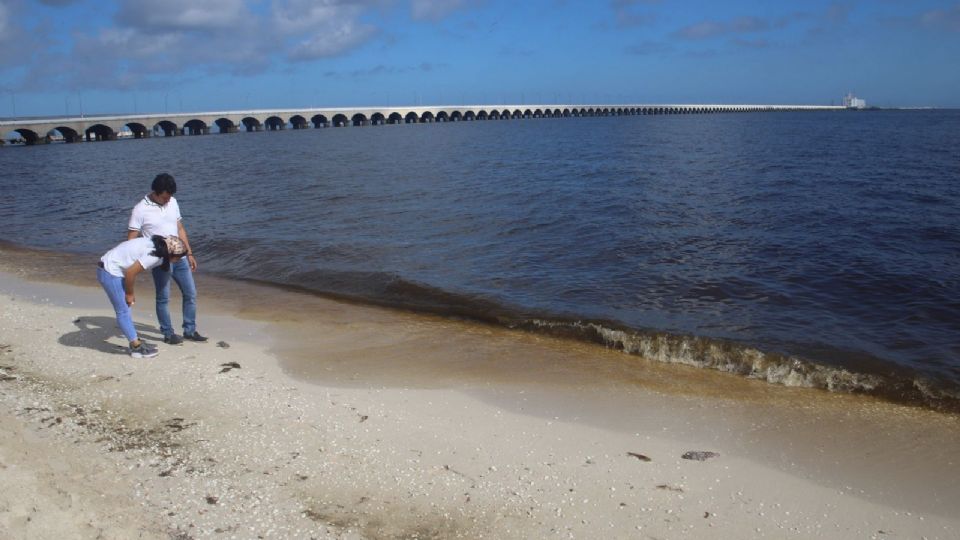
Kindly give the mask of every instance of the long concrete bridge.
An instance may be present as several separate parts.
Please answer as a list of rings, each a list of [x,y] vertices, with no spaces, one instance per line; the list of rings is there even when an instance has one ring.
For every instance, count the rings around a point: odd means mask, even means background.
[[[253,131],[418,123],[610,116],[747,112],[845,110],[839,106],[793,105],[654,104],[599,105],[500,105],[322,108],[232,111],[161,114],[146,114],[50,118],[0,121],[0,136],[16,132],[26,145],[41,144],[56,141],[71,142],[115,140],[124,135],[137,139],[155,136],[201,135],[212,133],[235,133],[239,131]]]

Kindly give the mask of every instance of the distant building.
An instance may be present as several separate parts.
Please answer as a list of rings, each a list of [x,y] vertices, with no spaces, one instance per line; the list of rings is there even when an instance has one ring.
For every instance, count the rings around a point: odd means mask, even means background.
[[[867,106],[865,99],[858,98],[853,95],[853,93],[848,93],[843,99],[843,106],[847,108],[856,109],[865,109]]]

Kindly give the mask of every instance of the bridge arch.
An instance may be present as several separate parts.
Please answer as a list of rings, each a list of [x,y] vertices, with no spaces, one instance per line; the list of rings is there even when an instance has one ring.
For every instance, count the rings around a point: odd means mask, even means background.
[[[254,117],[248,117],[244,117],[241,121],[247,132],[261,131],[264,129],[262,124],[260,120]]]
[[[327,117],[321,114],[318,114],[311,117],[311,121],[314,125],[315,128],[321,128],[326,127],[329,123]]]
[[[197,119],[192,119],[184,124],[184,135],[200,135],[209,134],[209,128],[206,123],[201,120]]]
[[[141,139],[146,138],[150,136],[150,131],[144,124],[137,122],[129,122],[121,127],[127,129],[131,133],[133,138],[137,139]]]
[[[289,123],[295,131],[296,130],[307,129],[309,126],[309,124],[305,117],[301,115],[294,115],[289,119]]]
[[[453,111],[450,115],[450,120],[456,122],[456,121],[460,121],[464,118],[460,111]]]
[[[227,133],[235,133],[239,130],[237,126],[232,120],[222,117],[215,120],[214,123],[217,126],[218,132],[222,134]]]
[[[400,124],[404,123],[403,116],[397,112],[393,112],[388,116],[387,121],[388,124]]]
[[[385,119],[384,114],[380,112],[377,112],[370,116],[372,125],[382,125],[385,123]]]
[[[101,124],[96,124],[85,129],[85,137],[87,141],[96,140],[94,141],[116,140],[117,136],[115,131],[107,125]]]
[[[82,141],[82,137],[79,132],[72,128],[64,126],[58,126],[46,134],[50,136],[51,133],[55,131],[59,133],[65,143],[74,143]]]
[[[269,116],[264,123],[264,125],[267,131],[275,131],[282,130],[286,129],[286,123],[283,119],[278,116]]]
[[[19,128],[13,130],[4,136],[4,140],[7,141],[11,140],[10,135],[16,133],[19,137],[16,139],[12,139],[16,142],[21,142],[26,145],[35,145],[42,141],[38,133],[32,130],[25,128]]]
[[[405,115],[404,119],[406,124],[414,123],[418,123],[419,119],[418,115],[414,112],[411,111]]]
[[[348,120],[347,116],[341,113],[338,113],[332,117],[332,127],[346,127],[348,124]]]
[[[367,116],[361,113],[355,113],[351,118],[351,125],[355,127],[359,127],[368,125],[369,123]]]
[[[492,118],[491,114],[497,113],[494,110],[493,113],[488,113],[486,111],[480,110],[476,115],[476,119],[479,120],[485,120],[492,119]],[[472,111],[467,113],[469,114],[467,115],[473,115]]]
[[[435,121],[435,119],[434,114],[429,111],[425,111],[421,116],[420,122],[425,123],[431,123]]]
[[[169,120],[161,120],[151,128],[155,135],[162,133],[164,137],[170,137],[179,135],[179,129],[176,124]]]
[[[439,122],[448,122],[450,118],[447,112],[443,111],[439,111],[436,116],[436,121]]]

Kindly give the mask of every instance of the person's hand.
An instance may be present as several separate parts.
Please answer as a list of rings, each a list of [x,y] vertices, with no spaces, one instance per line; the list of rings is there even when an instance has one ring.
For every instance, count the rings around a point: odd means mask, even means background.
[[[127,305],[132,307],[135,303],[135,296],[132,294],[130,294],[129,293],[125,295],[125,300]]]
[[[191,270],[192,271],[196,271],[197,267],[196,259],[195,258],[192,254],[188,254],[187,257],[189,266]]]

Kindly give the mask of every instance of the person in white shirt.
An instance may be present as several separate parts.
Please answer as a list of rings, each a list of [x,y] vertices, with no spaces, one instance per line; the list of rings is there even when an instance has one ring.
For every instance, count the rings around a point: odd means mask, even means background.
[[[154,268],[152,272],[156,291],[156,312],[161,331],[164,335],[164,342],[168,344],[180,344],[186,339],[198,342],[208,341],[197,330],[196,318],[197,310],[197,289],[192,275],[197,266],[182,219],[177,201],[173,196],[177,189],[176,182],[170,174],[163,173],[156,176],[151,185],[152,192],[148,194],[133,208],[128,225],[128,240],[141,236],[149,238],[155,235],[178,237],[186,247],[186,257],[170,265],[169,269]],[[177,335],[173,327],[169,311],[170,283],[171,277],[182,293],[183,337]]]
[[[98,270],[98,279],[111,302],[120,328],[129,342],[129,354],[135,358],[150,358],[158,355],[157,349],[139,338],[133,323],[130,307],[135,304],[135,281],[138,274],[143,271],[155,268],[165,268],[169,270],[170,265],[180,261],[188,250],[177,236],[163,237],[156,235],[149,238],[137,238],[122,242],[101,257]]]

